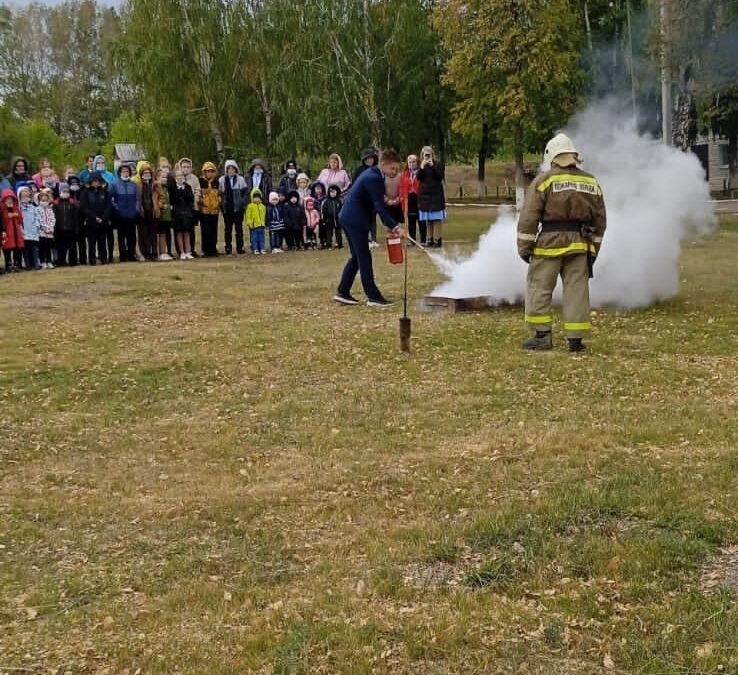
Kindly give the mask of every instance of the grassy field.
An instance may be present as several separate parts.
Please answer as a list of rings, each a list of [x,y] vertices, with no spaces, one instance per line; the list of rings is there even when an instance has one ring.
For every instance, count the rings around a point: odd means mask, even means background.
[[[571,357],[560,342],[551,353],[526,353],[518,347],[524,331],[520,309],[457,316],[413,312],[413,354],[398,351],[398,311],[339,306],[330,301],[346,254],[336,251],[159,264],[130,264],[18,274],[0,277],[0,673],[128,675],[355,674],[423,675],[640,673],[674,675],[738,672],[738,508],[737,405],[738,219],[732,217],[709,239],[688,243],[683,258],[681,295],[644,311],[597,312],[588,356]],[[491,219],[492,210],[454,209],[443,241],[469,248]],[[410,287],[416,301],[442,279],[421,252],[410,251]],[[389,266],[382,248],[375,255],[379,285],[393,299],[402,291],[402,268]]]

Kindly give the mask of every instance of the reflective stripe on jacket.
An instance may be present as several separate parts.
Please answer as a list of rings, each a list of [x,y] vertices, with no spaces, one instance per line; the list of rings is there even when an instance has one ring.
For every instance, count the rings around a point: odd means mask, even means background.
[[[601,188],[595,177],[576,167],[561,167],[554,165],[550,170],[537,176],[529,188],[518,223],[518,252],[520,256],[531,255],[550,257],[586,253],[588,246],[593,254],[597,255],[606,227],[605,206]],[[554,227],[549,231],[539,231],[539,224],[556,221],[587,224],[593,226],[594,234],[589,243],[580,232],[571,230],[557,231]]]

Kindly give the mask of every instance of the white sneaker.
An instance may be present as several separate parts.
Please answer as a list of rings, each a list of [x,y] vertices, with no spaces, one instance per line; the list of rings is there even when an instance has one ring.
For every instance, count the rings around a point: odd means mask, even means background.
[[[172,256],[171,256],[167,253],[163,253],[158,256],[157,260],[161,262],[173,260]]]
[[[179,259],[182,260],[186,260],[187,258],[186,254],[184,252],[180,254]]]
[[[41,269],[46,269],[46,264],[47,263],[43,262],[39,264]]]
[[[193,254],[191,252],[189,253],[185,253],[186,259],[189,260],[193,260],[194,258]]]
[[[267,252],[265,250],[261,250],[260,253],[262,255],[266,255]]]
[[[275,249],[274,252],[278,254],[283,253],[283,249],[282,249],[279,247]]]
[[[55,266],[51,263],[47,263],[47,269],[54,269]]]

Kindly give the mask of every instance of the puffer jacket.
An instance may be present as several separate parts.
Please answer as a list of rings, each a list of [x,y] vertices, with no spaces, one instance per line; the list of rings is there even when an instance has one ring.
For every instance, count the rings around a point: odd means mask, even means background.
[[[598,254],[606,226],[605,206],[601,187],[594,176],[574,166],[564,168],[554,165],[550,170],[537,176],[529,188],[519,220],[517,242],[519,255],[524,256],[530,255],[552,257],[586,253],[588,248],[594,255]],[[585,240],[577,224],[591,225],[594,231],[591,243]]]
[[[123,181],[120,177],[120,169],[119,171],[119,179],[111,186],[111,194],[114,211],[119,218],[130,220],[136,219],[139,214],[140,206],[140,196],[136,185],[131,179]]]
[[[53,207],[56,220],[56,225],[55,229],[56,233],[74,234],[75,235],[79,233],[79,207],[73,200],[60,198]]]
[[[233,160],[228,159],[225,163],[225,174],[219,178],[219,187],[221,194],[221,209],[223,213],[236,214],[243,212],[247,204],[247,187],[244,178],[240,175],[237,163]],[[227,171],[230,166],[235,167],[236,173],[233,177],[228,175]]]
[[[264,227],[266,224],[266,207],[263,201],[255,202],[253,197],[258,196],[261,201],[262,196],[261,190],[257,188],[253,188],[251,191],[251,201],[247,207],[245,213],[245,223],[249,229]]]
[[[26,203],[21,203],[20,207],[22,216],[22,239],[26,241],[33,241],[38,242],[40,233],[40,223],[38,215],[38,207],[30,201]],[[23,243],[15,245],[22,248]]]
[[[213,162],[205,162],[202,168],[203,175],[199,178],[200,190],[200,196],[199,211],[205,215],[218,215],[220,212],[221,203],[220,186],[220,182],[217,176],[217,168]],[[205,171],[209,169],[214,171],[214,177],[210,180],[204,176]]]
[[[287,196],[287,200],[284,204],[284,218],[285,226],[288,231],[294,232],[301,231],[307,223],[303,206],[299,202],[299,196],[296,191],[291,191]],[[298,196],[298,201],[294,204],[290,201],[293,196]]]

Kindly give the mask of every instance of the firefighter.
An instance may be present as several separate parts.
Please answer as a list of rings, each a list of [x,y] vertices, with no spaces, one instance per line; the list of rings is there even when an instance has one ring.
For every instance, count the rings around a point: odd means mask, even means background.
[[[590,328],[589,279],[592,275],[592,266],[599,252],[606,225],[606,214],[602,191],[595,177],[578,168],[581,159],[571,139],[561,132],[550,140],[544,151],[544,165],[551,165],[548,170],[538,175],[529,188],[518,224],[517,246],[519,255],[528,265],[525,316],[526,324],[536,333],[522,343],[523,348],[533,350],[547,350],[552,348],[552,294],[560,275],[563,283],[563,305],[564,327],[570,353],[583,352],[587,346],[581,341]]]

